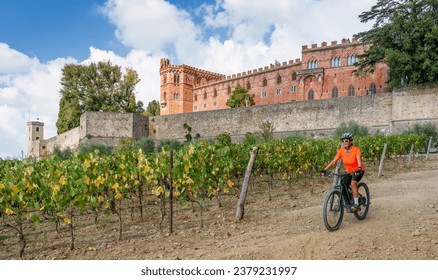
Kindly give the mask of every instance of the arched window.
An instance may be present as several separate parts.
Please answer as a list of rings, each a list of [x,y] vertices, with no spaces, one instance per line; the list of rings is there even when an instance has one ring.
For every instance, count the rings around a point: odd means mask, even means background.
[[[338,91],[337,87],[334,87],[332,90],[332,98],[337,98],[338,96]]]
[[[355,94],[355,90],[353,86],[354,85],[350,85],[348,91],[348,96],[354,96]]]
[[[176,100],[179,100],[179,94],[176,92],[174,92],[174,98],[172,99]]]
[[[179,83],[179,75],[176,75],[175,73],[174,78],[174,83]]]
[[[214,97],[217,97],[217,90],[215,87],[213,94]]]
[[[292,75],[292,81],[296,81],[297,77],[297,76],[296,72],[293,72]]]
[[[251,89],[251,83],[252,82],[248,81],[247,82],[246,88],[249,90]]]
[[[167,100],[167,93],[165,91],[163,95],[164,100]]]
[[[348,65],[354,65],[355,62],[356,64],[357,60],[357,56],[355,55],[351,55],[353,56],[348,56],[348,60],[347,61]]]
[[[280,75],[278,75],[277,78],[277,84],[280,84],[282,81],[282,79]]]
[[[314,98],[314,93],[312,89],[310,91],[309,89],[308,96],[308,100],[313,100]]]
[[[207,93],[208,92],[204,91],[203,98],[206,99],[207,99]]]
[[[370,94],[376,94],[376,87],[374,83],[373,82],[370,86]]]
[[[227,91],[228,94],[231,94],[231,88],[232,87],[228,86]]]
[[[318,67],[317,62],[316,60],[312,60],[308,62],[308,69],[314,69]]]
[[[331,63],[331,67],[340,67],[341,65],[341,58],[339,57],[334,57],[336,58],[332,58]]]
[[[263,86],[267,86],[267,80],[265,77],[263,80]]]

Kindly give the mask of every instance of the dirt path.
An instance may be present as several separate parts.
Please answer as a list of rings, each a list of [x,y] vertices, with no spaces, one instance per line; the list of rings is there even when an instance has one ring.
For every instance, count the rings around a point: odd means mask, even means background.
[[[319,184],[309,188],[293,186],[286,182],[280,183],[272,193],[272,201],[268,200],[267,188],[261,183],[249,191],[244,219],[238,223],[235,219],[235,210],[238,198],[230,197],[223,201],[223,207],[219,208],[216,201],[210,202],[203,214],[204,227],[200,227],[200,211],[193,212],[186,207],[176,207],[174,233],[169,234],[167,228],[160,231],[158,225],[160,215],[156,207],[149,211],[142,222],[125,219],[124,238],[121,242],[117,240],[118,224],[111,219],[96,225],[87,220],[78,228],[76,249],[72,251],[68,250],[69,239],[67,230],[57,234],[53,232],[53,225],[48,224],[37,234],[29,236],[30,241],[25,253],[26,259],[306,259],[405,259],[438,260],[438,155],[433,155],[429,161],[417,160],[413,168],[397,167],[397,172],[387,171],[383,177],[377,178],[377,167],[370,166],[364,180],[370,188],[372,202],[368,217],[361,222],[352,215],[346,214],[341,228],[335,232],[328,232],[322,223],[322,204],[325,194],[330,188],[331,179],[321,179]],[[0,239],[0,259],[17,259],[17,238]]]

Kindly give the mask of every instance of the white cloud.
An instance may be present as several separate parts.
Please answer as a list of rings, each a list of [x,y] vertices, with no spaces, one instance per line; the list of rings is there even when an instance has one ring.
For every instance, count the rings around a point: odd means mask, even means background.
[[[38,65],[39,61],[35,58],[31,58],[15,50],[10,48],[9,45],[0,42],[0,75],[6,74],[21,73],[26,72],[29,68],[33,66]]]

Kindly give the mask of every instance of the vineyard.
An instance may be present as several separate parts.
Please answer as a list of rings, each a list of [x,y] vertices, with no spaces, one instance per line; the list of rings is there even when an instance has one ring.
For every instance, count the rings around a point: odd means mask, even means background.
[[[141,220],[150,207],[159,208],[161,215],[160,226],[167,212],[169,201],[178,203],[179,207],[197,205],[201,210],[205,201],[216,201],[220,206],[222,197],[231,195],[238,196],[252,148],[248,145],[201,141],[191,143],[176,151],[172,151],[164,149],[156,153],[144,153],[140,150],[129,150],[107,155],[99,155],[98,151],[87,154],[74,154],[65,161],[54,156],[38,161],[27,159],[22,161],[8,160],[0,160],[0,219],[2,229],[11,229],[19,235],[21,246],[19,256],[23,256],[27,242],[27,237],[35,226],[42,223],[53,223],[54,228],[68,227],[70,232],[70,250],[75,249],[75,238],[76,220],[85,213],[94,217],[94,222],[98,223],[106,216],[116,215],[118,222],[118,238],[123,239],[124,212],[137,211]],[[316,171],[329,162],[340,147],[339,141],[333,139],[313,140],[282,139],[257,144],[259,151],[252,173],[254,177],[267,177],[270,190],[273,186],[272,181],[276,179],[298,182],[317,175]],[[427,140],[425,135],[411,135],[363,137],[355,139],[355,144],[361,148],[365,162],[375,162],[381,158],[385,144],[387,144],[385,159],[396,159],[415,151],[423,151]]]

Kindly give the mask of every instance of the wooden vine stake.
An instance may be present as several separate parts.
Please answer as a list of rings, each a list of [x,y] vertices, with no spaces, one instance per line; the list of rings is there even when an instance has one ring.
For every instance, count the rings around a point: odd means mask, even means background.
[[[387,143],[385,143],[384,146],[380,161],[379,165],[379,169],[378,174],[379,177],[382,176],[383,163],[385,156],[387,148]]]
[[[410,154],[409,152],[407,167],[410,168],[412,164],[412,160],[414,147],[414,144],[411,145]]]
[[[424,159],[428,160],[429,155],[432,142],[432,137],[430,137],[428,144],[427,153],[426,154],[426,158]]]
[[[237,220],[239,220],[243,219],[244,211],[244,206],[246,198],[246,196],[251,175],[253,166],[258,154],[258,147],[253,147],[252,153],[249,161],[248,164],[245,175],[239,199],[237,206],[236,216]]]
[[[170,184],[170,192],[169,196],[170,202],[170,212],[169,229],[170,233],[173,233],[173,184],[172,179],[173,161],[173,150],[171,150],[170,153],[170,172],[169,176]]]

